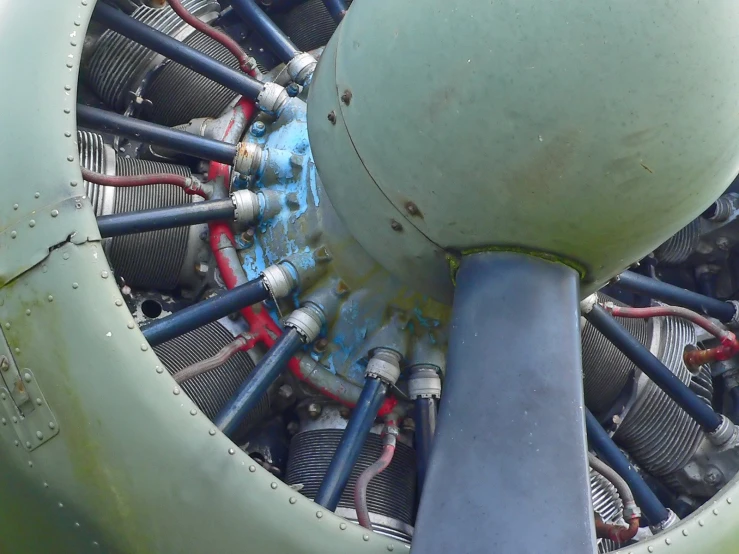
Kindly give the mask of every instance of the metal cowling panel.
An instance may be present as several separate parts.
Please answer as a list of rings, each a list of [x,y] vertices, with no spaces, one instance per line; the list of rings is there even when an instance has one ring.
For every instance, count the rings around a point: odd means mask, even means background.
[[[169,62],[158,71],[147,88],[146,96],[153,104],[151,120],[157,123],[169,126],[173,126],[185,123],[196,117],[215,117],[221,114],[238,95],[230,89],[211,80],[180,64]],[[224,46],[211,38],[197,31],[182,42],[234,69],[239,69],[238,61]]]

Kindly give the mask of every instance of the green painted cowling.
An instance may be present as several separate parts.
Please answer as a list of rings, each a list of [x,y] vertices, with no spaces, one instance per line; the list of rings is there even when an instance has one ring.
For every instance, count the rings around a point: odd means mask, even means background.
[[[498,0],[491,2],[440,0],[372,0],[354,5],[324,54],[313,81],[309,105],[309,128],[318,170],[332,202],[358,241],[390,270],[439,299],[449,299],[452,287],[445,252],[454,255],[481,249],[520,250],[551,255],[578,268],[583,275],[583,291],[587,293],[653,249],[696,216],[723,192],[739,169],[739,34],[739,5],[732,0],[665,2],[567,0]]]

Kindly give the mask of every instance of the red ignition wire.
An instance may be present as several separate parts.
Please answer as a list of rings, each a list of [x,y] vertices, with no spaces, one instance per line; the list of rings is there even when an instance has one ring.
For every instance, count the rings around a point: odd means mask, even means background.
[[[610,539],[618,544],[622,544],[634,538],[639,529],[640,519],[638,516],[633,516],[630,520],[627,527],[619,525],[605,523],[600,518],[596,518],[595,524],[596,530],[596,537],[604,539]]]
[[[163,184],[173,185],[182,188],[188,195],[197,195],[202,197],[206,196],[205,192],[198,181],[192,178],[172,173],[146,174],[142,175],[120,176],[114,176],[97,173],[82,167],[80,167],[83,179],[89,182],[103,186],[120,187],[126,187],[147,186]]]
[[[396,447],[396,436],[399,430],[393,425],[386,425],[385,432],[383,438],[383,450],[381,456],[361,473],[356,482],[354,493],[355,508],[359,524],[367,529],[372,530],[372,525],[370,519],[367,503],[367,489],[370,481],[385,470],[391,464]]]
[[[256,65],[254,61],[240,46],[236,41],[223,32],[215,28],[201,20],[189,12],[182,4],[179,0],[167,0],[175,13],[184,21],[197,30],[220,43],[232,53],[237,58],[241,70],[253,77],[256,77]]]
[[[603,305],[604,309],[616,317],[635,318],[646,318],[670,316],[678,317],[688,320],[706,330],[720,341],[721,345],[708,349],[687,351],[684,355],[684,363],[691,368],[697,368],[707,363],[728,360],[739,353],[739,342],[735,334],[715,323],[708,318],[691,310],[682,307],[670,306],[658,306],[643,308],[637,308],[617,306],[610,302]]]

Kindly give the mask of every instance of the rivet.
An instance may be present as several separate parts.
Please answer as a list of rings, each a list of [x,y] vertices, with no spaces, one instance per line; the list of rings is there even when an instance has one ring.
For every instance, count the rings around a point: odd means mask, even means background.
[[[11,325],[9,322],[5,324],[5,328],[8,329],[12,328],[11,327]]]
[[[719,513],[719,511],[716,507],[714,510],[713,508],[713,512],[712,510],[713,515],[717,516]]]
[[[688,536],[688,534],[689,534],[687,529],[683,529],[682,532],[683,536]]]
[[[59,214],[58,210],[55,209],[51,211],[51,216],[53,217],[57,217]]]
[[[24,376],[24,380],[28,383],[30,383],[32,381],[32,377],[30,373],[25,373]]]
[[[81,527],[80,526],[79,522],[75,522],[74,525],[77,528]]]
[[[105,270],[101,272],[101,277],[104,279],[108,278],[109,274],[110,273],[106,270]]]
[[[53,302],[54,298],[52,295],[49,295],[47,298],[47,299],[49,302]]]
[[[65,132],[64,135],[67,138],[71,138],[72,134],[71,132]]]
[[[71,41],[70,44],[71,46],[76,47],[77,44],[76,41]]]
[[[163,373],[163,367],[159,366],[156,366],[155,369],[155,371],[159,374]]]
[[[43,485],[44,488],[48,488],[49,486],[50,485],[46,482],[44,482]]]
[[[339,524],[340,531],[341,530],[346,530],[347,526],[345,522],[344,524],[343,522]]]
[[[214,429],[210,429],[209,431],[209,435],[211,436],[215,436],[216,434],[216,430]]]
[[[77,20],[75,20],[74,23],[75,26],[80,26],[81,24],[81,22]]]
[[[16,354],[20,354],[21,353],[21,349],[19,347],[15,347],[14,350],[14,351]]]
[[[37,405],[41,406],[42,404],[43,403],[41,398],[36,398],[36,401]]]
[[[277,489],[278,486],[276,482],[272,482],[271,485],[270,485],[273,490]]]
[[[1,421],[2,425],[6,425],[7,424],[7,420],[4,418],[3,417],[0,421]]]
[[[29,227],[35,227],[36,223],[33,219],[29,221]]]
[[[128,322],[127,327],[129,329],[134,329],[135,327],[135,326],[134,322]]]
[[[26,309],[25,313],[28,317],[29,316],[31,315],[31,311],[30,309]]]
[[[54,429],[56,428],[56,424],[53,422],[49,422],[48,427],[53,430]]]
[[[17,237],[17,232],[14,230],[12,230],[10,235],[13,239]]]
[[[250,465],[248,469],[252,473],[256,471],[256,467],[254,465]]]
[[[116,300],[115,301],[115,305],[119,307],[123,305],[123,301],[119,299],[118,299]]]
[[[1,393],[3,394],[0,394],[0,398],[3,400],[6,400],[7,397],[5,393]]]
[[[70,254],[68,252],[64,252],[62,255],[62,256],[64,260],[68,260],[70,258]]]
[[[59,508],[63,508],[64,507],[63,503],[59,502],[58,505]]]
[[[235,454],[235,450],[233,448],[229,448],[228,451],[228,452],[230,455],[234,455]]]
[[[665,540],[665,544],[669,546],[672,542],[671,539],[667,538]]]
[[[419,214],[419,210],[417,206],[414,202],[410,201],[409,201],[405,203],[405,208],[409,215],[414,215],[414,216]]]
[[[17,440],[15,440],[14,443],[16,447],[20,446],[20,442]]]
[[[698,520],[698,524],[701,528],[702,527],[705,525],[705,522],[702,520]]]
[[[732,504],[732,498],[729,497],[727,498],[726,499],[727,504]]]
[[[78,183],[77,181],[71,181],[70,184],[70,186],[75,187],[79,184]]]
[[[387,545],[387,550],[389,551],[393,551],[394,549],[394,545],[390,544]]]
[[[142,343],[140,346],[141,351],[147,351],[149,347],[148,344]],[[174,393],[177,394],[178,394],[178,392]]]
[[[180,389],[177,387],[176,386],[173,390],[173,394],[175,395],[179,395],[180,393]]]
[[[290,497],[289,499],[289,503],[294,505],[297,501],[297,498],[295,497]]]
[[[12,417],[12,422],[14,423],[18,423],[18,418],[15,416]]]
[[[72,284],[72,288],[75,289],[76,289],[80,286],[79,285],[77,282],[73,282]]]
[[[34,194],[34,198],[38,199],[40,196],[40,192],[35,192]]]
[[[96,541],[92,541],[92,543],[91,543],[93,547],[98,547],[99,545],[100,544]]]
[[[71,69],[72,67],[73,69],[73,64],[70,62],[69,61],[66,65],[66,67]]]
[[[70,114],[71,112],[72,111],[68,108],[66,108],[63,110],[65,114]]]
[[[32,446],[31,442],[29,441],[25,442],[26,448],[30,449]]]
[[[19,204],[15,203],[13,206],[14,211],[15,210],[18,210],[19,208]]]
[[[352,97],[352,92],[348,89],[344,91],[344,92],[341,96],[341,100],[345,105],[349,105],[351,101]]]
[[[648,552],[652,553],[653,551],[654,553],[654,548],[653,546],[649,546],[648,548]]]
[[[334,111],[333,110],[327,115],[327,119],[333,124],[337,123],[336,122],[336,115]]]
[[[37,431],[36,433],[36,437],[40,440],[43,440],[44,437],[42,432],[41,431]]]
[[[71,86],[67,85],[65,85],[64,88],[65,91],[71,91]]]
[[[86,0],[82,0],[81,2],[82,6],[86,6],[88,3],[88,1]]]
[[[33,467],[33,463],[32,461],[28,461],[28,465],[29,467]]]
[[[316,513],[316,517],[319,519],[323,517],[323,512],[321,511],[317,511]]]
[[[196,416],[198,412],[197,411],[196,409],[191,409],[190,411],[190,415],[192,416]]]
[[[393,230],[398,232],[403,230],[403,228],[402,224],[395,220],[391,220],[391,227]]]
[[[370,538],[368,534],[364,534],[363,536],[363,540],[365,541],[369,541]]]

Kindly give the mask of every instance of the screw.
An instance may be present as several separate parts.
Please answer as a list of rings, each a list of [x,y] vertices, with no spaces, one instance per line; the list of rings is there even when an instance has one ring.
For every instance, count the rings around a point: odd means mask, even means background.
[[[322,411],[322,407],[320,404],[314,403],[310,403],[307,408],[307,412],[309,416],[313,419],[315,419],[320,415]]]
[[[251,127],[251,134],[256,137],[261,137],[265,135],[266,131],[266,126],[264,122],[260,121],[255,121]]]
[[[395,231],[399,232],[403,230],[403,228],[402,224],[395,220],[391,220],[391,228]]]
[[[324,338],[319,338],[315,343],[313,348],[315,352],[320,353],[324,352],[326,349],[328,345],[328,339]]]
[[[337,123],[336,122],[336,115],[334,111],[332,110],[328,115],[327,117],[329,121],[333,124]]]
[[[286,87],[286,91],[289,97],[295,97],[298,95],[300,91],[300,87],[295,83],[291,83]]]
[[[292,397],[294,392],[291,386],[287,384],[284,384],[279,388],[278,393],[279,396],[284,399],[288,399]]]
[[[351,91],[347,89],[344,92],[341,96],[341,100],[345,105],[349,105],[353,96]]]
[[[716,241],[716,245],[720,250],[727,251],[730,249],[730,241],[725,237],[719,237]]]
[[[405,208],[408,213],[413,216],[419,215],[420,212],[417,206],[414,202],[410,201],[409,201],[405,204]]]

